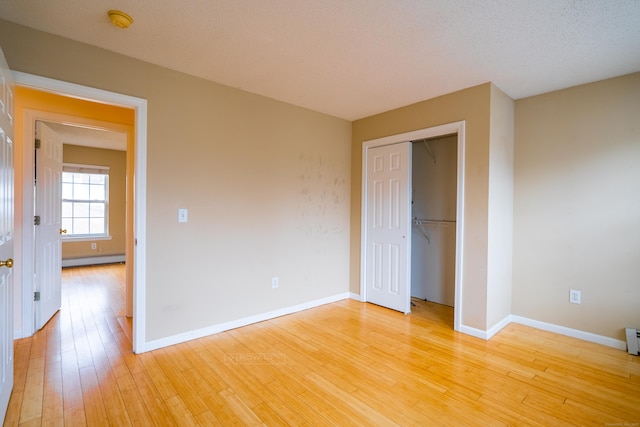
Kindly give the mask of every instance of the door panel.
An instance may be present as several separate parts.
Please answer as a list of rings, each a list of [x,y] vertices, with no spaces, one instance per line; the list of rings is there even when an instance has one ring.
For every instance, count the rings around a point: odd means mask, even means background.
[[[40,149],[36,150],[36,192],[35,203],[36,215],[40,215],[40,225],[35,225],[35,289],[40,292],[40,301],[36,305],[36,330],[41,329],[59,309],[61,305],[61,239],[60,235],[61,223],[61,183],[63,142],[59,135],[44,123],[39,121],[36,124],[36,133],[41,145]]]
[[[404,143],[367,149],[367,211],[366,292],[367,301],[406,313],[410,312],[410,220],[410,202],[409,195],[411,171],[411,143]]]
[[[13,258],[14,197],[13,134],[13,87],[11,75],[1,50],[0,53],[0,260],[4,261]],[[13,277],[11,268],[3,265],[0,269],[0,421],[4,420],[13,385]]]

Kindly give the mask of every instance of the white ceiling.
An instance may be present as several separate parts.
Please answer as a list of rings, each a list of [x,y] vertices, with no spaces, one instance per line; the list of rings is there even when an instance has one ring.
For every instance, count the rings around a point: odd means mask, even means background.
[[[350,120],[357,119],[490,81],[515,99],[633,72],[640,71],[640,0],[132,0],[91,1],[81,0],[1,0],[0,18],[83,42],[230,86]],[[120,9],[132,15],[135,21],[129,29],[123,30],[110,25],[107,9]]]

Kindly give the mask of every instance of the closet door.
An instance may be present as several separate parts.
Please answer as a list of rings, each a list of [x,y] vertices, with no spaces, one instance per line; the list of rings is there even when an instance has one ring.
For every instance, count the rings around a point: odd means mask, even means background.
[[[411,166],[411,142],[395,144],[371,148],[367,150],[367,183],[366,268],[365,277],[367,301],[405,313],[410,312],[410,258],[411,238],[410,209]]]

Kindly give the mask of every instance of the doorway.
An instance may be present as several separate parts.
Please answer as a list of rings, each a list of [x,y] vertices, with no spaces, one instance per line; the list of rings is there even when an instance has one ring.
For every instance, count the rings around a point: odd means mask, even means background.
[[[91,127],[81,123],[83,119],[65,115],[64,121],[36,121],[36,140],[40,142],[35,154],[36,163],[35,212],[40,218],[39,225],[35,225],[35,289],[41,294],[35,315],[36,329],[40,329],[61,307],[61,267],[115,263],[125,263],[127,231],[126,224],[128,207],[126,159],[128,134],[134,133],[112,130],[121,127],[105,122],[97,129],[98,121]],[[126,293],[122,292],[121,306],[126,306]],[[54,157],[47,153],[59,153]]]
[[[146,100],[18,72],[14,75],[18,86],[69,97],[73,99],[87,100],[103,105],[113,105],[131,109],[134,113],[134,127],[131,131],[131,144],[129,148],[133,154],[127,164],[128,175],[137,179],[127,179],[131,195],[136,195],[131,204],[131,219],[128,223],[127,256],[130,260],[131,272],[130,286],[127,292],[133,318],[133,351],[137,353],[145,351],[144,319],[145,315],[145,272],[146,254],[144,246],[136,243],[144,240],[147,234],[144,226],[146,215],[146,124],[147,104]],[[22,336],[29,336],[34,333],[33,326],[33,314],[35,310],[33,299],[33,232],[31,227],[22,227],[21,236],[16,236],[21,243],[20,253],[22,254],[21,272],[22,282],[20,301],[15,302],[19,306],[22,324]],[[23,125],[24,144],[21,161],[23,169],[16,177],[16,190],[22,192],[20,216],[23,224],[33,223],[33,187],[28,184],[32,179],[34,172],[33,157],[34,141],[27,136],[34,133],[34,124],[37,114],[30,117],[25,114]],[[57,121],[48,117],[44,119]]]
[[[446,136],[452,136],[457,143],[456,158],[455,234],[454,303],[454,330],[459,331],[464,307],[462,307],[463,279],[462,274],[463,270],[464,212],[464,195],[465,181],[464,170],[465,148],[465,122],[461,121],[372,140],[363,142],[362,210],[361,221],[361,271],[360,284],[361,300],[365,302],[370,301],[367,284],[372,282],[370,276],[374,273],[371,262],[371,253],[374,249],[370,242],[371,238],[369,221],[370,189],[369,163],[372,159],[375,148],[385,146],[404,143],[411,141],[426,140]],[[407,255],[396,263],[411,271],[411,232],[405,240]],[[408,185],[401,185],[399,189],[401,194],[409,200],[411,199],[412,187],[411,178],[408,178]],[[398,284],[409,300],[411,292],[410,273],[406,279]],[[406,212],[406,221],[413,222],[410,207]],[[411,162],[406,166],[409,170],[404,174],[411,177]]]

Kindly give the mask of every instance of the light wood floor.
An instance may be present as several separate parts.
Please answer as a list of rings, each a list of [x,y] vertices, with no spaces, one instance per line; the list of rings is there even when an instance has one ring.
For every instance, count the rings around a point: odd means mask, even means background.
[[[345,425],[546,425],[640,425],[640,359],[621,351],[513,324],[504,329],[489,342],[452,332],[452,309],[419,301],[409,317],[375,306],[347,300],[140,355],[132,355],[126,322],[122,322],[124,266],[104,266],[63,270],[63,308],[37,335],[16,341],[15,384],[5,425],[43,426],[56,425],[162,425],[302,425],[306,426]]]

